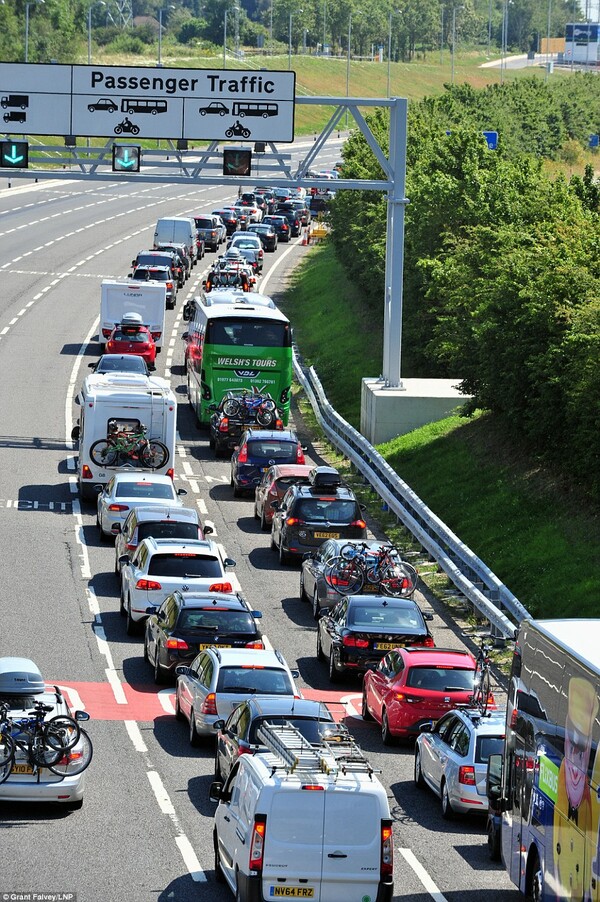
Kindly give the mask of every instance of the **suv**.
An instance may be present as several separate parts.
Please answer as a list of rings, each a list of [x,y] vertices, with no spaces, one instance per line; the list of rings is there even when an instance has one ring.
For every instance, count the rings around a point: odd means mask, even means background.
[[[164,283],[166,288],[166,309],[174,309],[176,305],[176,294],[177,290],[173,271],[168,266],[153,266],[145,265],[136,267],[130,277],[131,279],[141,281],[147,281],[152,280]]]
[[[240,497],[244,492],[253,493],[263,474],[271,466],[278,463],[305,464],[304,451],[295,433],[291,430],[249,429],[242,433],[239,444],[234,449],[231,461],[231,483],[235,497]]]
[[[155,266],[166,266],[170,268],[177,283],[177,288],[183,287],[185,278],[183,264],[178,254],[171,250],[166,250],[162,251],[143,251],[138,253],[137,257],[133,260],[131,265],[134,270],[138,267]]]
[[[202,239],[206,247],[215,252],[217,251],[219,246],[225,238],[223,223],[217,221],[217,217],[212,214],[202,214],[194,217],[194,220],[197,233]]]
[[[283,422],[273,400],[268,393],[255,395],[244,391],[227,391],[219,404],[210,404],[209,408],[212,412],[209,425],[210,432],[209,441],[210,447],[214,449],[216,457],[220,457],[223,453],[236,447],[244,430],[250,426],[259,430],[262,426],[274,429],[283,429]]]
[[[139,631],[142,621],[176,589],[227,593],[242,591],[236,576],[226,571],[236,566],[235,560],[225,557],[221,546],[209,540],[197,540],[157,539],[150,537],[143,540],[132,555],[124,554],[119,560],[121,567],[121,589],[120,606],[121,614],[127,617],[127,635],[134,635]]]
[[[229,241],[227,246],[228,250],[232,248],[239,250],[242,254],[250,263],[257,273],[261,273],[263,268],[264,251],[262,243],[259,237],[251,232],[244,231],[235,234]]]
[[[127,516],[123,525],[116,530],[115,551],[115,574],[120,577],[121,567],[118,561],[122,555],[134,553],[141,541],[151,536],[157,539],[202,539],[214,532],[214,526],[210,521],[206,522],[203,528],[197,511],[191,508],[163,506],[155,505],[144,507],[134,507]]]
[[[155,249],[165,251],[169,251],[176,254],[179,258],[182,271],[183,280],[187,281],[191,273],[192,265],[192,261],[189,250],[185,244],[166,244],[164,245],[160,245]]]
[[[455,812],[487,814],[488,802],[486,791],[487,764],[491,754],[502,754],[505,740],[505,711],[493,711],[483,716],[478,709],[451,710],[434,725],[433,721],[421,725],[421,732],[416,741],[414,767],[414,779],[417,786],[422,787],[429,786],[441,799],[442,816],[448,820]]]
[[[190,744],[197,747],[203,738],[214,738],[214,721],[226,719],[236,707],[248,698],[257,695],[282,696],[294,700],[302,697],[294,681],[299,675],[297,670],[292,671],[279,651],[271,649],[249,651],[244,649],[220,649],[212,646],[200,652],[189,667],[182,666],[176,667],[177,681],[175,703],[175,717],[188,719]]]
[[[165,682],[173,673],[177,665],[191,662],[200,651],[210,647],[256,649],[264,649],[264,643],[257,622],[262,616],[261,611],[253,611],[242,595],[226,594],[184,593],[176,589],[148,618],[145,631],[144,658],[153,667],[155,682],[159,684]]]
[[[362,515],[363,509],[350,489],[342,484],[340,474],[332,467],[315,467],[311,472],[308,485],[292,485],[280,503],[273,502],[274,513],[272,523],[271,544],[272,550],[278,550],[280,563],[287,564],[292,556],[299,557],[319,547],[327,539],[366,539],[367,527]]]

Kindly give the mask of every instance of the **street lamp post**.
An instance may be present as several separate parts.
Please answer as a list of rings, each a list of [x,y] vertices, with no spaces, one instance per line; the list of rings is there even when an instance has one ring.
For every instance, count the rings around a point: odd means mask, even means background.
[[[235,6],[230,9],[225,8],[224,17],[223,43],[223,68],[226,69],[226,57],[227,35],[227,21],[228,13],[231,11],[239,10],[239,6]]]
[[[388,43],[388,57],[387,80],[387,97],[390,97],[391,85],[391,65],[392,43],[392,18],[394,14],[399,14],[402,10],[397,9],[395,10],[391,10],[389,14]]]
[[[445,18],[444,14],[445,12],[443,4],[441,4],[441,21],[440,44],[440,66],[443,66],[443,56],[444,34],[444,18]]]
[[[30,6],[34,6],[39,3],[44,3],[44,0],[31,0],[31,2],[27,2],[25,6],[25,62],[28,62],[29,32],[29,10]]]
[[[106,6],[105,0],[96,0],[96,2],[91,3],[88,9],[88,66],[92,61],[92,11],[94,7],[99,5]]]
[[[289,14],[288,47],[288,70],[291,70],[292,42],[292,25],[293,15],[291,11]],[[301,9],[297,9],[295,14],[300,14],[304,11]]]
[[[174,9],[176,8],[172,5],[167,6],[169,7],[158,9],[159,19],[158,46],[158,59],[157,64],[160,68],[162,65],[162,29],[163,31],[162,20],[163,13],[169,9]]]
[[[547,33],[547,43],[546,66],[545,81],[547,81],[549,76],[550,65],[551,57],[550,47],[551,33],[551,20],[552,4],[552,0],[548,0],[548,10]]]
[[[349,97],[350,73],[351,44],[352,24],[352,12],[349,13],[348,30],[347,61],[346,74],[346,97]],[[346,130],[348,127],[348,109],[346,109],[346,115],[345,120]]]
[[[452,14],[452,39],[451,62],[451,82],[453,86],[455,77],[455,54],[456,32],[456,11],[464,8],[462,5],[457,7],[453,7]]]

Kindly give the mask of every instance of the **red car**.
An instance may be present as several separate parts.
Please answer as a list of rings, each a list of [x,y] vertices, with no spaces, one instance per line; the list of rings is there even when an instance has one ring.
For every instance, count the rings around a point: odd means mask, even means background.
[[[388,652],[375,669],[366,672],[363,683],[362,715],[365,720],[375,720],[381,725],[382,739],[385,745],[393,744],[394,738],[416,736],[422,724],[437,720],[452,708],[469,707],[474,688],[475,659],[469,652],[450,649],[418,647],[395,648]]]
[[[273,512],[272,502],[281,501],[288,488],[293,484],[308,484],[308,477],[313,467],[312,465],[274,465],[267,470],[255,490],[254,516],[260,520],[262,531],[270,530],[273,517]]]
[[[156,345],[152,334],[148,328],[140,322],[128,322],[122,321],[112,331],[106,345],[106,354],[113,354],[136,355],[143,358],[150,369],[155,369]]]

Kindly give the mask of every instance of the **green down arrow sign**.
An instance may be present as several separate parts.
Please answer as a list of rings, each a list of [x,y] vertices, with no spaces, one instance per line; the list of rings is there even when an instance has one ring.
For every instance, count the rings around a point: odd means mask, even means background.
[[[136,145],[113,145],[112,153],[113,155],[113,162],[112,167],[113,171],[123,171],[138,172],[140,168],[141,147]]]
[[[28,142],[2,141],[0,144],[0,154],[1,166],[7,168],[28,168]]]

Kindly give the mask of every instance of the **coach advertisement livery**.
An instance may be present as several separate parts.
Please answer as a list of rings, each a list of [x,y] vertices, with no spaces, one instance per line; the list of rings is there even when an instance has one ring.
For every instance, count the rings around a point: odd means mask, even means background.
[[[142,138],[194,140],[225,140],[228,131],[240,117],[250,119],[247,129],[252,140],[292,142],[294,138],[295,73],[291,71],[257,72],[252,73],[222,70],[189,70],[146,67],[88,66],[0,63],[0,98],[21,97],[28,114],[19,118],[22,128],[10,129],[15,134],[113,137],[123,132],[123,116],[129,117],[127,132]],[[211,115],[212,110],[218,110],[218,115]]]

